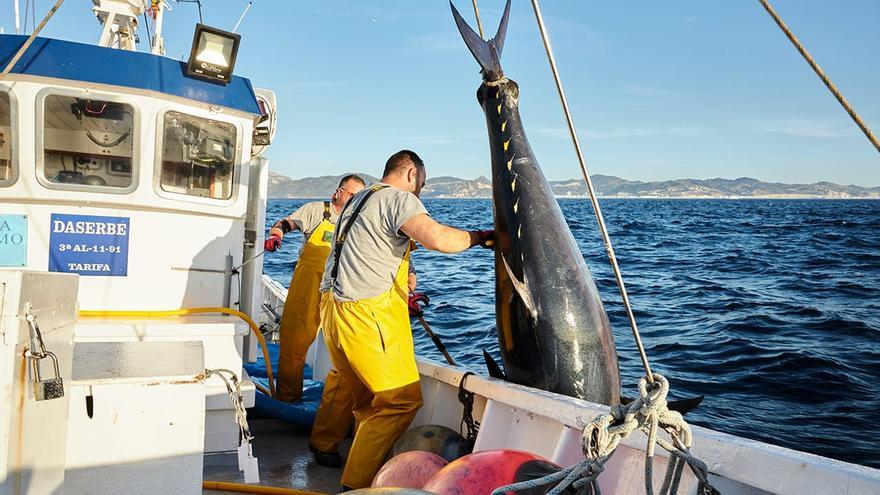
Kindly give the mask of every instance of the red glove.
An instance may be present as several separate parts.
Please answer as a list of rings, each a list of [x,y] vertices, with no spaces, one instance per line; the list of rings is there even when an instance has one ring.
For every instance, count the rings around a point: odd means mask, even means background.
[[[273,235],[265,239],[264,246],[264,250],[269,252],[273,252],[281,246],[282,242],[282,237],[277,235]]]
[[[424,315],[424,311],[420,303],[423,303],[426,307],[429,303],[429,297],[425,294],[415,292],[417,293],[410,293],[408,300],[409,315],[412,317],[419,317]]]
[[[479,230],[473,232],[477,237],[477,243],[474,245],[479,245],[484,248],[489,249],[494,249],[495,243],[495,230]]]

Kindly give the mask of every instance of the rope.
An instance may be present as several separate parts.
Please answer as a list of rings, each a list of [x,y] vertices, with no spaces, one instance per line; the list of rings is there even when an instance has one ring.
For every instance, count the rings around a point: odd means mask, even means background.
[[[612,406],[610,413],[601,415],[584,427],[582,435],[582,448],[586,460],[541,478],[506,485],[495,489],[491,495],[497,495],[556,484],[546,495],[558,495],[571,486],[577,490],[589,486],[587,493],[601,495],[597,479],[623,439],[638,430],[645,432],[648,438],[645,461],[645,487],[647,495],[654,495],[653,478],[653,461],[656,445],[660,446],[671,454],[659,495],[671,495],[678,492],[684,464],[688,464],[698,481],[698,493],[702,495],[720,495],[709,483],[707,466],[691,454],[692,432],[680,413],[668,410],[666,398],[669,390],[668,380],[660,374],[654,374],[650,384],[645,377],[639,380],[639,397],[629,404]],[[660,430],[665,431],[671,440],[659,436]]]
[[[462,419],[460,425],[460,433],[463,426],[466,430],[466,434],[464,434],[466,442],[466,447],[465,452],[469,453],[473,451],[477,435],[481,424],[473,418],[474,393],[465,389],[465,382],[468,376],[474,375],[474,372],[465,372],[459,384],[458,399],[461,403],[463,407]]]
[[[241,442],[247,445],[248,454],[252,453],[250,442],[254,439],[249,430],[249,426],[247,422],[247,413],[245,408],[241,382],[235,373],[227,369],[204,369],[205,377],[217,376],[223,380],[235,412],[235,420],[239,427],[241,435]],[[229,374],[230,378],[226,378],[225,374]]]
[[[478,28],[481,39],[485,39],[484,31],[479,12],[479,9],[477,4],[477,0],[473,0],[473,6],[477,23]]]
[[[589,196],[615,277],[630,324],[637,348],[638,349],[647,380],[651,383],[653,375],[641,339],[633,311],[631,307],[624,282],[596,195],[594,187],[588,171],[564,91],[538,2],[538,0],[532,0],[532,4],[559,95],[570,133],[577,155],[581,171],[589,192]]]
[[[28,38],[22,45],[7,65],[0,75],[0,81],[6,78],[13,68],[30,46],[39,33],[60,7],[64,0],[57,0],[56,4],[52,7],[39,25],[34,30]]]
[[[810,66],[846,111],[876,149],[880,153],[880,142],[867,125],[856,112],[854,108],[849,103],[823,70],[787,26],[767,0],[758,0],[792,43],[801,54]]]

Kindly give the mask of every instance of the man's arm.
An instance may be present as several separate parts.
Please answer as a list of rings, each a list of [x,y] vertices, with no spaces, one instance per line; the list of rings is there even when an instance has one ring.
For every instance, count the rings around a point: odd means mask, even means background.
[[[284,217],[273,225],[269,231],[269,236],[283,237],[285,233],[299,229],[298,225],[289,217]]]
[[[418,214],[403,224],[399,230],[428,249],[450,254],[464,251],[472,247],[480,242],[480,236],[475,232],[471,232],[444,225],[435,221],[428,214]]]
[[[289,217],[284,217],[271,227],[268,234],[264,242],[264,251],[273,252],[277,250],[281,245],[282,238],[286,232],[299,229],[299,226]]]

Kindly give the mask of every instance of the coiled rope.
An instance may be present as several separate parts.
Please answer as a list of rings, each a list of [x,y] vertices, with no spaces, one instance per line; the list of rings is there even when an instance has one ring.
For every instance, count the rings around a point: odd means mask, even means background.
[[[544,477],[503,486],[494,490],[491,495],[500,495],[557,483],[546,495],[558,495],[571,486],[576,490],[587,487],[587,494],[601,494],[597,479],[623,439],[639,429],[648,436],[645,461],[645,487],[647,495],[654,495],[653,476],[653,462],[657,444],[670,453],[669,460],[659,495],[670,495],[678,493],[684,464],[688,464],[698,481],[698,493],[702,495],[719,495],[718,491],[709,484],[707,466],[691,454],[692,434],[689,426],[679,412],[669,410],[667,406],[668,380],[660,374],[655,373],[651,384],[643,377],[639,383],[639,397],[629,404],[612,406],[610,413],[599,416],[583,428],[582,447],[585,460],[560,471]],[[668,439],[660,435],[661,429],[667,433]]]

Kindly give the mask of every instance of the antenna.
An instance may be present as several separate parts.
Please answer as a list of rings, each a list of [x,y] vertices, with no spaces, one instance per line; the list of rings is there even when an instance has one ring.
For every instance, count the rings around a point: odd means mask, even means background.
[[[20,17],[19,0],[13,0],[14,10],[14,14],[15,26],[16,34],[21,34]]]

